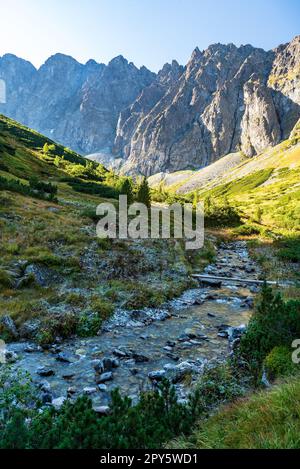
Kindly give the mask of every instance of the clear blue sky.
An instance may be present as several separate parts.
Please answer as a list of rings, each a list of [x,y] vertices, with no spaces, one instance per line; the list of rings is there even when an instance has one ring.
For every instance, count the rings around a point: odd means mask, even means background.
[[[29,60],[37,66],[41,65],[50,55],[59,52],[71,55],[81,62],[85,62],[91,58],[106,63],[115,56],[121,54],[138,66],[145,65],[155,72],[166,62],[176,58],[180,63],[185,64],[196,45],[203,49],[215,42],[242,44],[251,43],[252,45],[269,49],[292,39],[295,35],[300,34],[300,0],[6,0],[1,0],[0,9],[0,55],[10,52]]]

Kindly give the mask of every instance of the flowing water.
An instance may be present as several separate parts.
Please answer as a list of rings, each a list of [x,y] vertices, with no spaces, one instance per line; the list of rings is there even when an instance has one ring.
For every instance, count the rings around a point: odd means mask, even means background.
[[[186,291],[180,298],[171,301],[159,309],[148,309],[136,311],[117,311],[114,317],[108,321],[99,336],[87,339],[77,338],[63,343],[47,351],[37,351],[23,343],[10,344],[9,349],[18,353],[19,359],[14,366],[29,372],[37,383],[47,380],[47,392],[54,398],[72,396],[73,398],[83,393],[89,393],[95,405],[105,406],[109,404],[111,390],[118,386],[122,393],[131,396],[134,400],[138,399],[139,392],[153,386],[153,379],[149,380],[149,373],[159,370],[161,376],[165,373],[186,378],[188,370],[189,379],[175,379],[177,393],[181,399],[185,398],[190,388],[197,379],[207,361],[225,359],[229,352],[229,343],[226,330],[228,326],[235,327],[247,324],[251,314],[252,299],[255,294],[255,287],[251,287],[251,292],[246,285],[237,285],[223,282],[222,287],[203,285],[196,289]],[[219,247],[216,263],[206,268],[206,273],[224,276],[239,276],[243,278],[257,278],[259,273],[257,267],[249,257],[244,242],[237,242]],[[95,365],[105,357],[119,360],[105,384],[99,387],[99,374],[95,374]],[[54,374],[45,378],[38,375],[39,367],[45,367]],[[58,361],[60,350],[67,361]]]

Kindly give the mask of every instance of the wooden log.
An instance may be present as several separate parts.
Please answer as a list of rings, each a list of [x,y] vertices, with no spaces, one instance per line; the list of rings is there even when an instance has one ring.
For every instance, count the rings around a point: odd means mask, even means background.
[[[266,283],[262,280],[250,279],[245,278],[229,277],[216,276],[199,274],[192,274],[192,277],[197,279],[201,281],[201,280],[206,281],[215,281],[239,283],[255,284],[259,284],[260,285]],[[266,281],[267,285],[275,285],[283,287],[287,287],[288,286],[292,284],[290,283],[286,283],[286,284],[275,281]]]

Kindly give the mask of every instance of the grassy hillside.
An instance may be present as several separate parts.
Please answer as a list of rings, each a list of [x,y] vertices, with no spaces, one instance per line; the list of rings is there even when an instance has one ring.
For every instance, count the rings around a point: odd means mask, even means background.
[[[300,395],[300,378],[289,378],[286,383],[276,386],[269,391],[260,392],[221,409],[218,413],[199,425],[191,436],[187,438],[181,438],[173,442],[168,447],[179,449],[283,449],[295,449],[300,447],[300,409],[299,405]]]
[[[205,216],[207,228],[213,227],[220,233],[221,228],[226,236],[238,236],[249,240],[249,247],[253,255],[260,263],[266,276],[271,279],[294,279],[299,280],[300,264],[300,122],[295,127],[289,139],[257,156],[249,159],[243,157],[239,154],[229,155],[208,167],[192,173],[180,172],[168,175],[158,175],[149,179],[153,189],[153,198],[159,201],[187,201],[192,202],[205,201]],[[289,294],[299,296],[299,289],[290,289]]]
[[[35,341],[47,349],[55,341],[76,336],[87,337],[96,335],[102,324],[117,308],[138,309],[147,306],[155,307],[193,285],[189,275],[193,268],[200,269],[215,258],[214,244],[209,239],[201,252],[187,252],[180,241],[168,240],[101,240],[96,237],[95,208],[100,202],[114,199],[120,192],[120,178],[100,165],[86,161],[79,155],[8,119],[0,117],[0,337],[6,341],[22,339]],[[257,304],[246,334],[242,338],[239,350],[242,366],[236,367],[234,360],[206,370],[199,380],[196,392],[188,405],[179,404],[169,383],[164,383],[161,393],[147,393],[135,408],[127,400],[122,401],[117,392],[113,398],[113,414],[102,419],[92,412],[91,403],[85,396],[74,404],[66,403],[58,413],[41,413],[38,407],[16,408],[16,393],[23,398],[29,396],[26,382],[15,376],[12,387],[4,387],[4,406],[12,411],[5,414],[0,441],[0,447],[84,447],[109,448],[113,445],[124,447],[154,447],[184,434],[170,446],[186,448],[236,447],[240,448],[299,447],[299,379],[289,376],[287,383],[266,392],[234,402],[236,398],[244,395],[260,382],[262,370],[266,368],[270,381],[296,372],[289,359],[291,341],[299,336],[299,301],[284,301],[265,287],[265,294]],[[204,187],[197,192],[177,197],[181,201],[205,198],[212,222],[214,217],[222,223],[213,225],[217,235],[250,237],[252,251],[268,275],[292,275],[299,280],[299,146],[297,133],[290,140],[270,151],[268,162],[243,173],[244,164],[252,165],[254,160],[238,164],[240,177],[222,176],[222,183]],[[296,286],[285,290],[286,297],[298,298],[300,289]],[[68,438],[62,440],[58,428],[68,428]],[[208,418],[224,402],[234,403]],[[77,435],[86,432],[88,439],[78,444]],[[0,383],[7,383],[7,376],[0,373]],[[7,327],[7,315],[16,328]],[[165,196],[173,200],[174,192]],[[26,425],[29,417],[33,425]],[[164,189],[157,195],[164,196]],[[262,162],[263,154],[257,160]]]
[[[36,178],[40,181],[55,184],[58,188],[58,194],[62,196],[68,196],[71,188],[75,192],[115,197],[119,194],[116,188],[119,179],[112,173],[106,170],[102,165],[88,161],[76,153],[23,126],[4,116],[0,116],[0,175],[2,186],[12,180],[17,181],[19,188],[11,183],[11,189],[15,188],[14,192],[20,192],[24,185],[30,187],[30,179]]]
[[[96,205],[105,201],[118,202],[113,198],[118,196],[121,180],[101,165],[87,161],[79,155],[61,146],[15,122],[2,116],[0,122],[0,316],[10,315],[23,335],[23,325],[30,321],[35,321],[32,338],[44,343],[51,342],[54,336],[68,337],[73,334],[95,335],[104,319],[111,315],[116,307],[137,308],[148,305],[157,306],[167,299],[181,293],[189,284],[187,273],[192,267],[193,259],[178,242],[174,248],[173,240],[148,240],[137,242],[97,239],[96,234]],[[210,259],[214,250],[209,246],[203,256],[197,256],[198,265],[206,262],[206,253]],[[0,324],[0,338],[10,339]]]
[[[198,200],[210,198],[215,201],[226,198],[233,206],[237,207],[242,216],[250,222],[258,222],[263,227],[273,230],[300,232],[300,139],[299,132],[300,124],[298,123],[289,139],[257,156],[250,159],[235,158],[235,155],[229,155],[210,166],[187,176],[185,172],[182,173],[183,181],[178,181],[181,174],[167,175],[164,179],[152,180],[157,189],[160,183],[160,189],[170,193],[175,193],[191,199],[197,195]]]

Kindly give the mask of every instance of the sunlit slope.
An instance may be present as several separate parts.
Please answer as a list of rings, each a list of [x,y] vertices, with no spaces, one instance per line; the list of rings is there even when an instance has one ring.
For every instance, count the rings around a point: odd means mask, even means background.
[[[278,145],[267,150],[263,153],[255,157],[247,159],[240,153],[235,153],[227,155],[209,166],[198,171],[185,171],[168,174],[164,173],[160,173],[149,178],[149,182],[151,186],[156,187],[161,183],[167,189],[183,194],[196,190],[206,190],[230,181],[236,180],[263,169],[272,168],[274,171],[271,179],[276,179],[276,175],[281,168],[294,169],[298,168],[300,164],[300,123],[298,123],[292,133],[290,138]]]
[[[164,182],[160,183],[166,191],[192,197],[197,194],[199,201],[208,197],[216,201],[227,200],[233,205],[237,207],[241,214],[252,221],[271,228],[277,228],[291,230],[300,230],[300,125],[298,122],[289,139],[257,156],[250,159],[245,159],[241,161],[242,155],[229,155],[210,166],[192,174],[180,182],[179,173],[175,173],[177,181],[169,186],[167,182],[172,180],[172,175],[168,175]]]
[[[179,193],[185,193],[193,191],[210,184],[215,184],[219,181],[233,169],[243,162],[244,158],[240,153],[233,153],[226,156],[206,167],[197,171],[180,171],[173,173],[159,173],[152,176],[148,179],[150,186],[155,187],[161,184],[169,190],[178,192]]]
[[[59,171],[57,167],[53,165],[53,159],[50,154],[47,158],[43,153],[43,148],[45,144],[51,145],[55,145],[55,155],[60,157],[67,158],[78,164],[85,164],[85,159],[74,152],[56,143],[36,132],[10,119],[0,115],[0,170],[14,176],[26,179],[33,176],[50,177],[62,176],[63,173]]]
[[[82,199],[86,198],[91,199],[95,196],[113,198],[117,195],[114,187],[117,182],[118,177],[104,168],[104,166],[95,162],[91,162],[71,150],[24,126],[10,119],[0,115],[0,177],[3,181],[0,188],[10,190],[6,181],[16,180],[23,187],[28,187],[32,177],[41,182],[54,184],[58,189],[58,196],[63,197],[73,197]],[[17,187],[15,191],[20,192]]]

